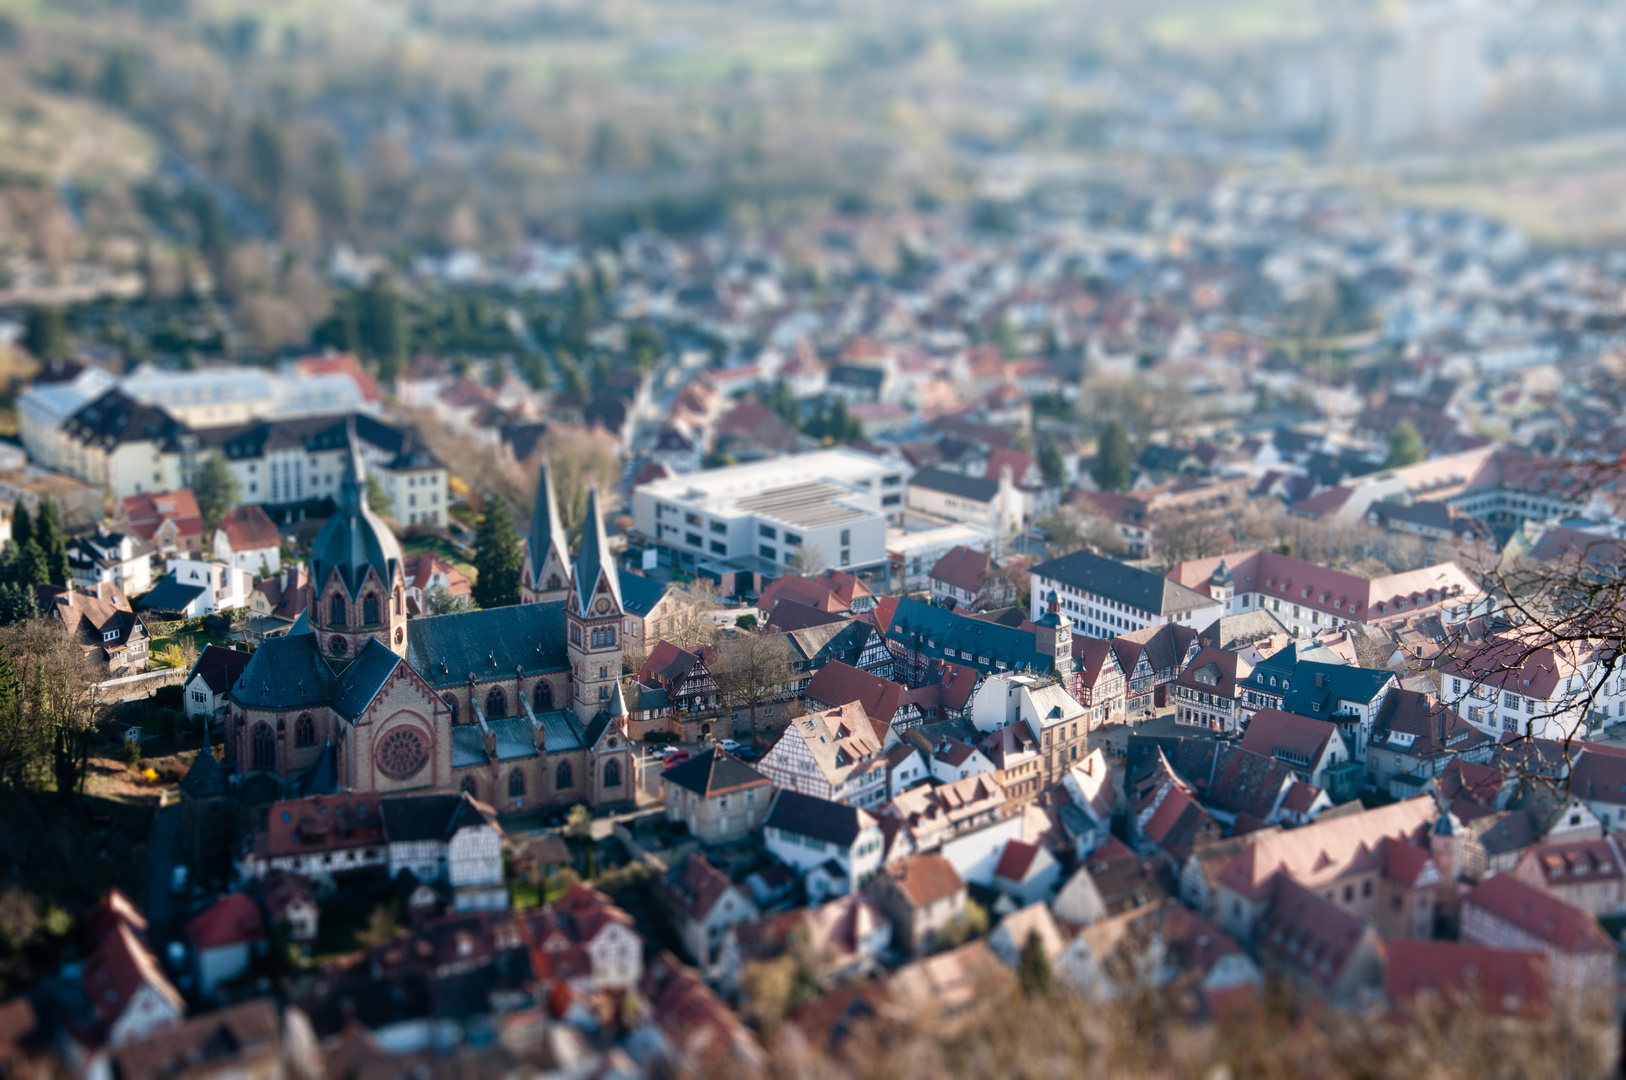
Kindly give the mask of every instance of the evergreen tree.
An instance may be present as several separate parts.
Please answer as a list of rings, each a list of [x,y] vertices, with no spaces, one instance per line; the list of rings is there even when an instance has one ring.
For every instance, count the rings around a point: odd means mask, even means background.
[[[482,609],[518,604],[522,565],[522,556],[512,514],[506,502],[500,495],[492,494],[487,499],[486,511],[482,517],[475,538],[476,553],[474,563],[477,573],[472,592],[475,603]]]
[[[1425,459],[1427,455],[1426,448],[1417,430],[1408,420],[1402,419],[1391,431],[1388,437],[1388,454],[1384,463],[1384,468],[1397,468],[1417,463]]]
[[[1098,441],[1098,450],[1094,476],[1097,484],[1103,491],[1123,491],[1128,489],[1132,481],[1132,459],[1129,444],[1122,424],[1115,420],[1107,424]]]
[[[205,530],[212,531],[216,524],[238,503],[240,496],[240,484],[223,456],[217,452],[212,452],[205,457],[193,477],[192,488],[200,513]]]
[[[409,351],[409,333],[403,301],[387,275],[379,274],[374,277],[367,294],[367,321],[369,345],[377,362],[380,379],[390,384],[404,365]]]
[[[0,626],[9,625],[33,617],[38,614],[32,586],[15,581],[0,585]]]
[[[35,585],[48,583],[49,579],[49,568],[46,556],[36,541],[30,540],[20,546],[17,564],[16,578],[19,583],[30,588]]]
[[[52,498],[42,498],[39,505],[39,517],[34,529],[34,540],[43,556],[46,579],[51,584],[65,584],[71,579],[66,550],[66,535],[58,505]]]
[[[1030,931],[1021,949],[1018,960],[1018,979],[1024,996],[1043,996],[1049,993],[1052,983],[1052,973],[1049,959],[1046,955],[1041,939],[1036,931]]]
[[[382,517],[392,517],[394,508],[390,496],[382,484],[375,475],[368,473],[366,487],[366,498],[368,507]]]
[[[1054,439],[1046,438],[1038,445],[1037,462],[1046,479],[1053,484],[1060,485],[1065,479],[1065,462]]]
[[[62,311],[54,306],[43,305],[32,308],[28,313],[23,343],[30,353],[43,361],[67,356],[67,329]]]
[[[9,714],[15,703],[21,688],[20,680],[3,643],[0,643],[0,714]]]
[[[12,540],[20,547],[33,538],[33,528],[32,519],[24,503],[19,502],[15,504],[12,526]]]

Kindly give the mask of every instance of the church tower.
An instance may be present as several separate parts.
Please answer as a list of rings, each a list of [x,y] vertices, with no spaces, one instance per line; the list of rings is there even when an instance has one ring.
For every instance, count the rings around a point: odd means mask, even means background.
[[[613,692],[621,677],[623,613],[618,571],[609,550],[597,486],[590,488],[582,539],[566,600],[567,648],[573,674],[573,710],[584,723],[612,706]]]
[[[1210,597],[1221,604],[1226,615],[1232,614],[1235,587],[1233,574],[1227,566],[1226,560],[1222,557],[1208,584],[1208,590]]]
[[[1052,657],[1052,673],[1069,693],[1073,692],[1074,659],[1072,649],[1072,624],[1066,615],[1061,611],[1059,597],[1053,588],[1047,595],[1047,612],[1036,622],[1035,641],[1038,652]]]
[[[526,551],[521,586],[521,602],[525,604],[564,601],[569,590],[570,574],[568,547],[558,508],[548,460],[542,459],[534,509],[529,531],[525,539]]]
[[[366,646],[371,637],[403,656],[406,650],[403,555],[399,542],[386,523],[366,503],[366,471],[360,455],[358,438],[352,417],[347,428],[350,451],[349,467],[342,480],[336,510],[311,543],[307,614],[322,656],[337,670],[343,670]]]

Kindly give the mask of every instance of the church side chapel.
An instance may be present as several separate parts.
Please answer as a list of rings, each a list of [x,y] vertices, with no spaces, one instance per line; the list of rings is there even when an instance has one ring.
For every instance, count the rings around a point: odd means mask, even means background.
[[[633,764],[626,736],[627,712],[620,685],[622,608],[619,573],[609,551],[598,492],[591,491],[581,548],[571,561],[546,462],[542,467],[536,512],[525,545],[524,604],[406,620],[402,548],[390,528],[366,505],[364,468],[352,433],[352,458],[336,511],[312,542],[306,611],[288,634],[262,643],[231,693],[227,721],[227,766],[239,779],[268,774],[291,796],[348,791],[462,790],[505,813],[544,806],[614,804],[633,799]]]

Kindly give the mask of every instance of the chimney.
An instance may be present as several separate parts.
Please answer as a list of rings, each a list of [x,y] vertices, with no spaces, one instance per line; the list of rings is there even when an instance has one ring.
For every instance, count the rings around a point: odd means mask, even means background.
[[[1319,689],[1324,687],[1325,681],[1325,672],[1317,672],[1315,675],[1315,686]]]

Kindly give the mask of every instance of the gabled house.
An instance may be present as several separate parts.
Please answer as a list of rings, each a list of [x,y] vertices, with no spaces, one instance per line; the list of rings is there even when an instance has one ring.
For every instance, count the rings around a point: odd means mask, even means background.
[[[95,1037],[113,1047],[145,1039],[157,1031],[177,1025],[185,1013],[185,1002],[149,950],[143,938],[145,919],[138,925],[121,918],[110,924],[82,968],[81,982],[96,1022]]]
[[[817,672],[830,663],[839,661],[887,679],[893,678],[895,663],[884,639],[873,623],[866,620],[841,618],[832,622],[783,631],[790,646],[792,664],[796,672],[796,680],[788,690],[794,693],[802,693]],[[790,601],[782,601],[776,611],[776,615],[793,606]],[[770,620],[769,632],[776,629]]]
[[[1618,955],[1616,945],[1591,914],[1511,874],[1497,874],[1487,879],[1461,900],[1460,935],[1463,942],[1491,947],[1541,952],[1547,957],[1553,987],[1557,991],[1586,998],[1607,1000],[1614,993]]]
[[[725,843],[741,839],[760,829],[772,800],[773,785],[767,777],[721,748],[715,748],[665,770],[661,777],[667,821],[684,823],[692,836],[707,844]]]
[[[1614,836],[1601,838],[1535,845],[1524,852],[1513,870],[1513,875],[1600,919],[1626,914],[1626,871],[1622,864],[1622,853]]]
[[[990,583],[1003,569],[987,552],[960,545],[951,549],[934,564],[928,575],[932,602],[949,609],[962,608],[974,610],[979,606],[976,602]],[[985,606],[998,607],[1010,602],[1012,598],[996,588]]]
[[[897,736],[887,726],[873,722],[858,702],[851,702],[841,707],[808,714],[792,721],[757,765],[758,770],[778,787],[856,806],[874,806],[884,801],[887,793],[886,745]]]
[[[1087,753],[1091,718],[1089,712],[1072,697],[1060,682],[1025,675],[995,675],[986,679],[976,692],[972,703],[971,718],[978,731],[989,732],[1014,724],[1026,725],[1041,756],[1041,787],[1052,786],[1069,767]]]
[[[92,662],[105,666],[109,674],[115,676],[145,671],[148,663],[150,638],[144,620],[132,610],[129,601],[114,586],[100,585],[96,594],[69,588],[43,585],[36,588],[35,595],[45,616],[62,622],[71,638]]]
[[[259,577],[274,575],[280,570],[280,536],[274,523],[259,505],[244,505],[228,511],[214,529],[212,553],[215,559]]]
[[[504,877],[501,828],[494,809],[464,791],[458,793],[440,792],[387,796],[380,800],[379,809],[387,846],[387,865],[392,878],[409,869],[424,882],[444,881],[451,889],[456,911],[506,910],[509,900]]]
[[[1070,690],[1073,697],[1089,711],[1092,730],[1108,723],[1120,723],[1126,719],[1126,695],[1128,682],[1113,644],[1108,640],[1075,634],[1072,639],[1073,667]]]
[[[803,705],[811,711],[836,708],[851,702],[858,702],[871,720],[901,729],[917,726],[926,719],[916,697],[902,684],[840,661],[834,661],[819,669],[803,691]]]
[[[1626,829],[1626,755],[1620,755],[1583,743],[1583,751],[1575,762],[1569,783],[1569,790],[1587,803],[1607,829],[1611,831]]]
[[[131,531],[151,543],[162,556],[198,556],[202,553],[203,523],[196,499],[189,487],[174,490],[126,495],[119,503],[119,521]]]
[[[1007,793],[1013,808],[1019,808],[1038,797],[1042,792],[1043,776],[1043,759],[1035,739],[1024,725],[1012,725],[998,729],[983,737],[978,743],[976,749],[992,766],[993,774]]]
[[[1052,792],[1052,807],[1072,842],[1075,856],[1081,859],[1087,857],[1110,838],[1118,790],[1112,781],[1105,755],[1099,747],[1068,769]]]
[[[717,684],[709,672],[704,649],[687,650],[667,641],[659,641],[651,651],[638,674],[637,681],[641,686],[657,687],[665,691],[673,711],[678,714],[699,713],[715,710],[719,703]]]
[[[770,614],[781,600],[788,600],[826,612],[841,615],[859,615],[873,610],[877,601],[876,594],[864,580],[844,571],[829,568],[814,576],[808,577],[787,574],[776,578],[763,588],[759,600],[759,607]]]
[[[1120,634],[1111,638],[1111,645],[1118,663],[1126,678],[1124,717],[1126,721],[1151,714],[1167,704],[1167,688],[1194,659],[1200,647],[1198,630],[1178,623],[1168,623]]]
[[[1494,740],[1456,715],[1434,695],[1406,689],[1390,690],[1378,713],[1367,749],[1366,774],[1375,785],[1401,797],[1411,794],[1425,782],[1442,774],[1453,761],[1483,765],[1489,762],[1495,745]]]
[[[892,837],[892,849],[919,852],[939,850],[952,838],[1007,817],[1010,812],[1004,790],[991,776],[984,774],[940,784],[916,786],[899,795],[878,810],[876,816],[889,836],[901,829],[902,838]]]
[[[839,897],[816,906],[782,913],[731,928],[724,938],[718,959],[719,982],[728,993],[737,992],[747,963],[773,959],[794,949],[811,964],[813,977],[820,987],[843,985],[868,978],[882,969],[882,958],[892,945],[893,927],[873,898],[867,893]]]
[[[203,650],[182,684],[184,713],[190,719],[202,719],[210,721],[223,715],[229,693],[252,658],[250,653],[209,643]]]
[[[1011,899],[1020,906],[1048,900],[1059,883],[1062,866],[1048,850],[1041,845],[1013,839],[1007,843],[993,873],[993,888]]]
[[[952,737],[940,737],[933,742],[928,764],[932,779],[939,783],[949,783],[983,774],[996,773],[996,768],[991,759],[976,746]]]
[[[964,915],[968,893],[966,885],[950,862],[935,853],[921,853],[892,862],[869,886],[869,893],[896,928],[892,939],[903,951],[913,954],[929,951],[943,931]]]
[[[148,589],[152,583],[151,566],[152,544],[132,532],[107,532],[100,529],[95,533],[71,539],[66,546],[68,563],[73,585],[95,592],[103,584],[114,586],[126,595],[136,595]]]
[[[245,634],[251,642],[257,642],[288,633],[306,609],[310,592],[309,572],[304,564],[291,564],[284,567],[280,574],[257,582],[248,598],[249,616]]]
[[[712,865],[702,854],[693,853],[668,872],[662,887],[684,946],[702,970],[710,968],[721,950],[725,936],[732,927],[755,920],[759,914],[748,890],[733,884],[727,875]]]
[[[193,968],[200,994],[210,997],[219,986],[242,976],[248,971],[253,956],[262,950],[267,937],[260,907],[245,893],[228,893],[187,922],[186,935],[191,948]]]
[[[1168,862],[1163,859],[1145,860],[1118,839],[1108,840],[1082,861],[1051,901],[1052,912],[1060,922],[1073,926],[1085,926],[1151,904],[1160,903],[1170,895]]]
[[[764,838],[769,854],[805,875],[810,900],[852,893],[868,882],[881,868],[884,838],[876,818],[862,809],[790,790],[779,790],[764,825]]]
[[[1377,714],[1389,692],[1399,687],[1393,672],[1299,659],[1297,645],[1290,645],[1258,663],[1244,685],[1244,704],[1251,709],[1271,708],[1337,724],[1344,730],[1344,742],[1355,760],[1363,762]]]
[[[1352,757],[1336,725],[1273,709],[1263,709],[1253,715],[1239,744],[1242,749],[1288,763],[1300,781],[1325,788],[1345,782],[1351,796],[1355,785],[1347,785],[1347,777],[1358,776],[1359,769],[1341,768],[1351,764]]]
[[[1242,707],[1240,686],[1252,669],[1237,653],[1204,646],[1178,676],[1170,692],[1175,706],[1176,723],[1187,724],[1222,733],[1235,733],[1249,717]]]
[[[1271,959],[1301,984],[1312,988],[1336,1003],[1351,1003],[1364,991],[1371,991],[1381,985],[1388,949],[1373,926],[1291,879],[1278,883],[1273,904],[1261,920],[1254,939],[1261,954]]]

